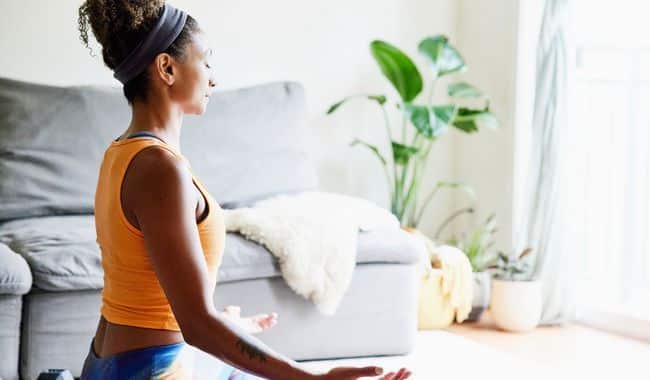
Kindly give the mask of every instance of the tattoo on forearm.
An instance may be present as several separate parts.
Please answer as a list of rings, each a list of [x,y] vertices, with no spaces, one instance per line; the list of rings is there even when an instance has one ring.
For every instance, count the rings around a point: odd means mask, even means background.
[[[266,362],[267,358],[265,354],[261,350],[254,346],[248,343],[241,339],[237,340],[237,345],[242,353],[247,354],[250,359],[258,358],[262,362]]]

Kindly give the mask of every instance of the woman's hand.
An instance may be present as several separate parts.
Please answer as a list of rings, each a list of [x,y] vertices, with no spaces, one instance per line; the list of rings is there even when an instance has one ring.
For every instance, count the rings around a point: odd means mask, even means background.
[[[251,334],[258,334],[265,330],[274,326],[277,322],[278,314],[274,312],[270,314],[259,314],[249,317],[241,317],[241,308],[237,306],[226,306],[222,314],[237,324]]]

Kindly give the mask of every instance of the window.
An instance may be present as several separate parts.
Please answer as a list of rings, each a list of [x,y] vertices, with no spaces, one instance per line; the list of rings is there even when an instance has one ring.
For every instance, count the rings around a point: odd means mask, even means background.
[[[576,128],[572,128],[571,165],[575,165],[575,178],[571,178],[571,201],[575,203],[572,220],[579,224],[580,234],[575,245],[580,255],[578,274],[580,308],[619,315],[638,321],[650,321],[650,196],[650,24],[646,19],[650,11],[650,4],[633,0],[606,1],[575,0],[573,14],[576,47],[575,96],[571,109]]]

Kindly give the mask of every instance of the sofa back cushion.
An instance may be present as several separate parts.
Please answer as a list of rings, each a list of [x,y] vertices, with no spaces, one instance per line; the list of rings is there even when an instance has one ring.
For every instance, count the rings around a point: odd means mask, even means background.
[[[318,184],[315,166],[310,159],[306,123],[306,107],[304,87],[296,82],[274,82],[246,88],[213,93],[204,115],[186,115],[183,124],[181,147],[183,155],[187,157],[194,171],[220,204],[231,204],[283,193],[317,189]]]
[[[105,150],[112,140],[125,131],[131,121],[131,110],[120,88],[95,85],[66,87],[40,84],[0,77],[0,206],[0,222],[18,218],[41,216],[92,213],[99,166]],[[303,86],[294,82],[274,82],[251,87],[214,93],[203,115],[185,115],[181,137],[181,150],[190,162],[194,171],[218,202],[235,202],[266,194],[315,189],[317,185],[316,171],[307,156],[307,149],[303,143],[305,102]]]
[[[130,112],[118,89],[95,87],[59,87],[0,78],[0,206],[0,221],[25,217],[74,213],[92,213],[97,176],[103,151],[113,135],[119,134],[130,121]]]

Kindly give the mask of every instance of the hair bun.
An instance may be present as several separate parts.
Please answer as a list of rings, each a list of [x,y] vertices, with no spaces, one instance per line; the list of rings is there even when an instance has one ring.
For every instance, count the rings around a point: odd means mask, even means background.
[[[92,53],[88,43],[89,39],[88,32],[89,26],[97,41],[102,45],[105,62],[112,69],[128,51],[130,47],[124,40],[137,40],[154,26],[165,4],[165,0],[86,0],[79,8],[79,23],[80,38]]]
[[[165,2],[164,0],[110,0],[106,3],[111,3],[116,17],[112,19],[125,18],[124,25],[125,28],[131,30],[137,30],[144,24],[157,19]]]

